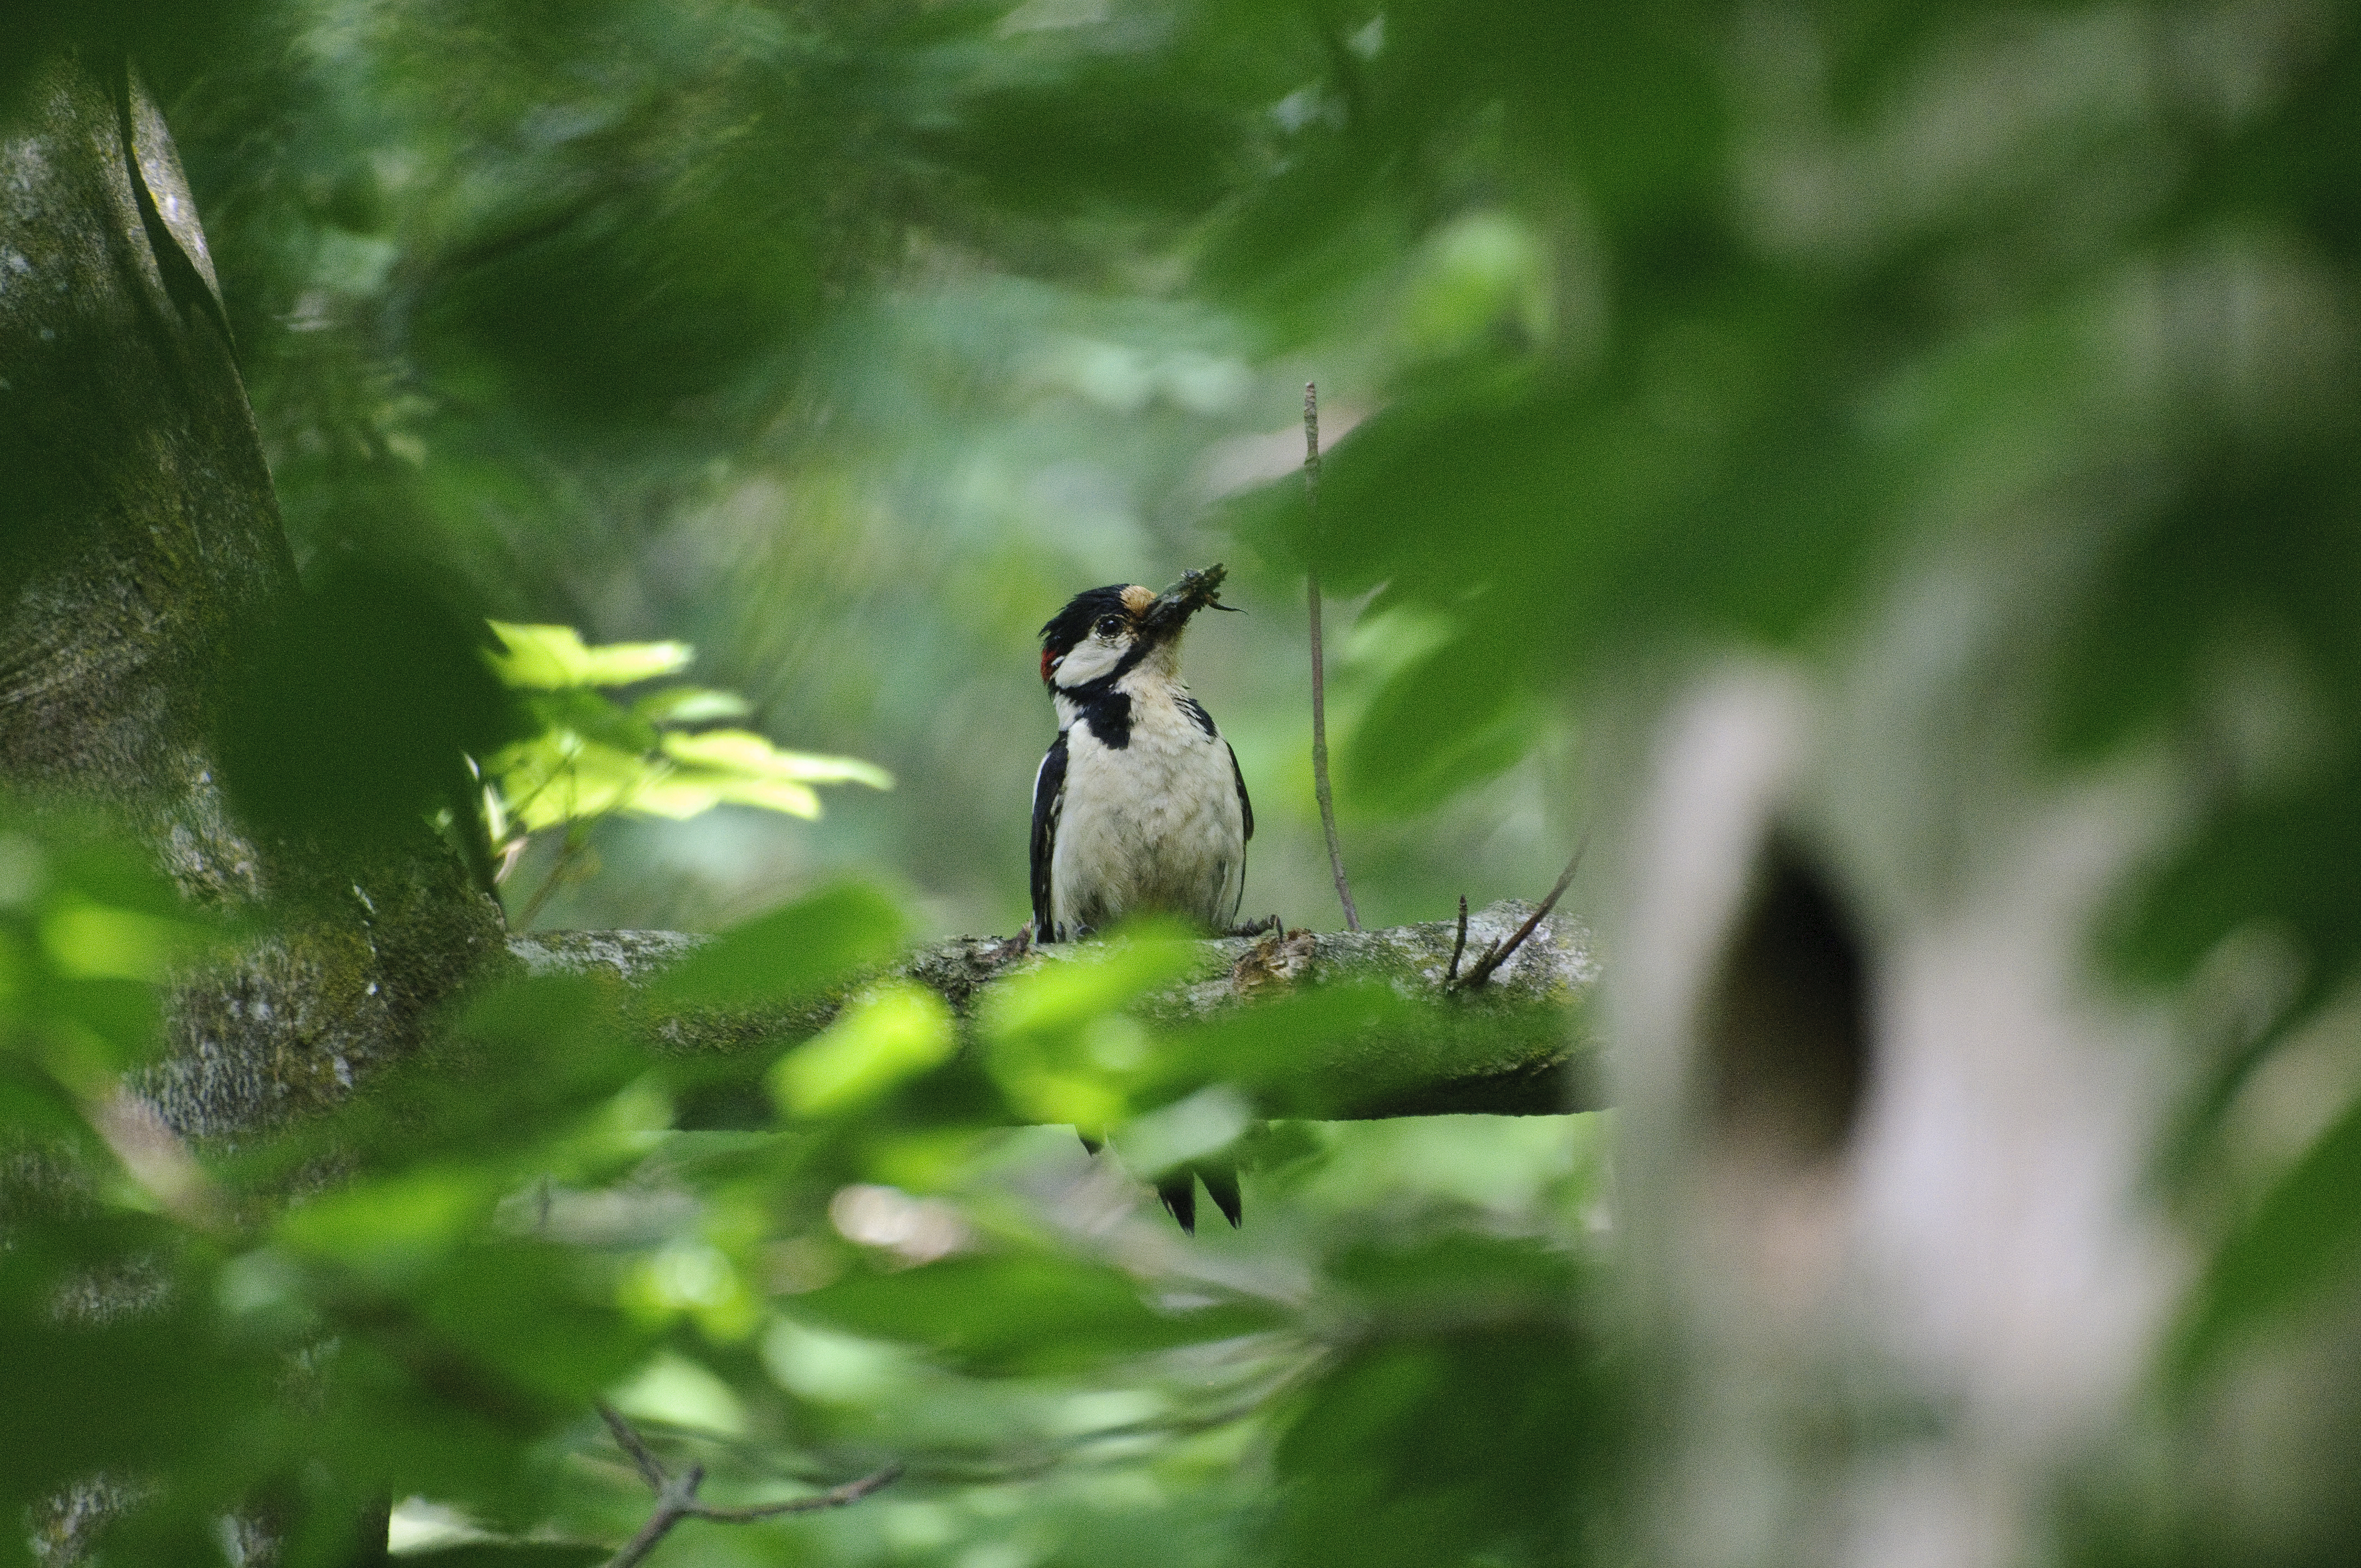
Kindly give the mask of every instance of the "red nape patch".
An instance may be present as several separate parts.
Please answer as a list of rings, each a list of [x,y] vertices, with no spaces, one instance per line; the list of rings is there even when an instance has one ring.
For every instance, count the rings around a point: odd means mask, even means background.
[[[1040,664],[1040,674],[1042,681],[1046,684],[1051,680],[1053,653],[1046,647],[1042,652]]]

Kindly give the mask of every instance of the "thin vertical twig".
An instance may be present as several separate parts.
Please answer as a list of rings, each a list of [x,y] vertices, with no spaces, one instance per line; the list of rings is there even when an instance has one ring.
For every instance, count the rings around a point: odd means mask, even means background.
[[[1457,925],[1454,948],[1444,980],[1446,989],[1456,983],[1461,961],[1465,952],[1467,927],[1468,912],[1466,897],[1463,893],[1458,899]]]
[[[1307,592],[1311,651],[1314,781],[1317,799],[1333,874],[1348,930],[1357,933],[1362,929],[1345,870],[1335,822],[1329,768],[1324,714],[1324,663],[1321,591],[1317,563],[1319,552],[1318,495],[1321,461],[1318,427],[1316,383],[1306,382],[1304,410],[1306,499],[1312,546],[1307,565]]]

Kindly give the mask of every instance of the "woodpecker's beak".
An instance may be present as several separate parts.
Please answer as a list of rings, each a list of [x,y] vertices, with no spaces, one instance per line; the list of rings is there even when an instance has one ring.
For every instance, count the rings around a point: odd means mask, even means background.
[[[1216,564],[1207,568],[1185,572],[1181,579],[1153,600],[1138,619],[1139,635],[1148,641],[1159,641],[1176,636],[1197,611],[1208,608],[1227,610],[1234,608],[1218,603],[1218,590],[1225,576],[1225,566]]]

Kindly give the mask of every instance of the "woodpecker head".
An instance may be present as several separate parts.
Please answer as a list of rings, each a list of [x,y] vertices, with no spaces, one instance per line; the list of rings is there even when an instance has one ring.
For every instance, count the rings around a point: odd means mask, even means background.
[[[1219,564],[1202,570],[1187,572],[1180,582],[1160,595],[1141,585],[1112,585],[1081,592],[1042,628],[1041,676],[1054,689],[1071,688],[1146,665],[1167,674],[1177,674],[1179,642],[1189,620],[1202,608],[1232,609],[1218,603],[1218,590],[1226,570]]]

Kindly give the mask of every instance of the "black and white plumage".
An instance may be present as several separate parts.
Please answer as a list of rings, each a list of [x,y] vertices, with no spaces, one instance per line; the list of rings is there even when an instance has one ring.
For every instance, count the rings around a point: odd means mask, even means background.
[[[1109,926],[1126,915],[1158,912],[1180,916],[1213,932],[1228,930],[1241,905],[1253,810],[1233,751],[1180,677],[1180,641],[1195,611],[1213,605],[1224,570],[1217,565],[1159,596],[1145,587],[1115,585],[1082,592],[1043,627],[1042,676],[1056,704],[1060,731],[1037,773],[1031,846],[1031,883],[1036,940],[1062,940]]]
[[[1241,904],[1253,815],[1242,772],[1209,712],[1189,694],[1180,676],[1180,640],[1189,620],[1201,609],[1214,607],[1224,569],[1217,564],[1159,595],[1145,587],[1115,585],[1080,593],[1042,629],[1041,674],[1055,701],[1060,730],[1037,774],[1031,842],[1031,887],[1036,940],[1062,941],[1136,914],[1174,913],[1218,934],[1233,926]],[[1184,1231],[1194,1232],[1196,1184],[1200,1179],[1233,1227],[1242,1219],[1242,1195],[1235,1166],[1218,1156],[1166,1170],[1154,1179],[1159,1197]]]

